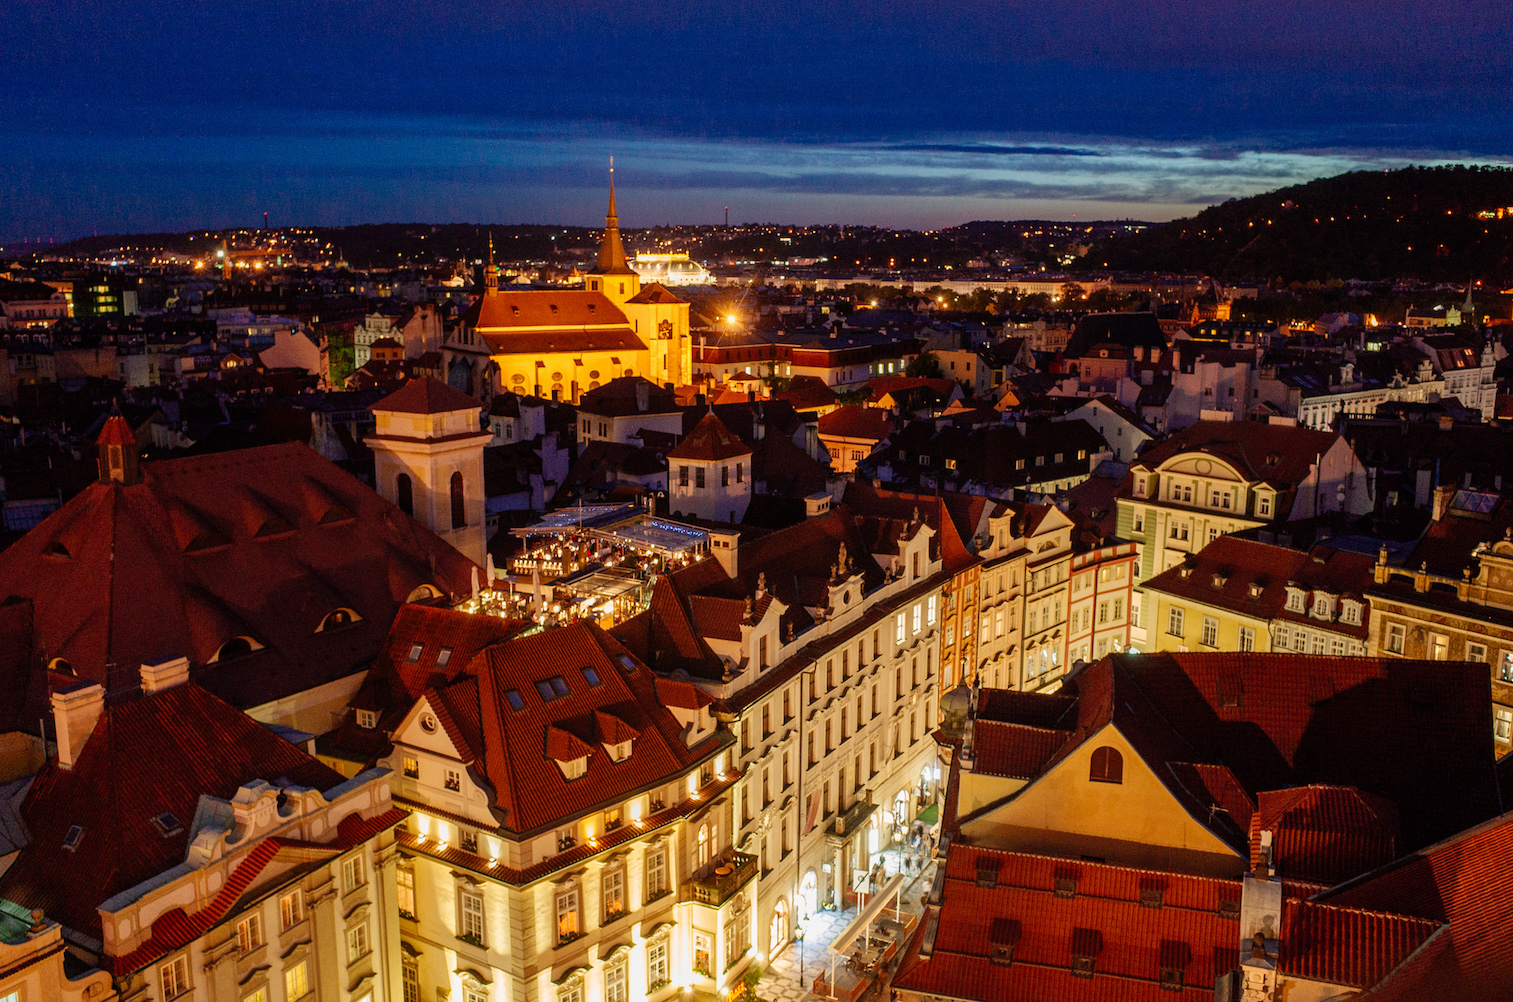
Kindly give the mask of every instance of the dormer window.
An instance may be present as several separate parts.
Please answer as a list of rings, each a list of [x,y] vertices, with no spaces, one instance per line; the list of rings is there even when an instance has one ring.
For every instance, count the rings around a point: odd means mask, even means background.
[[[368,709],[357,709],[355,715],[357,724],[360,728],[368,730],[375,729],[377,724],[377,715],[375,711]]]
[[[1289,584],[1287,591],[1286,609],[1293,612],[1302,613],[1305,611],[1305,596],[1303,591],[1295,586]]]
[[[178,818],[171,812],[165,811],[151,818],[152,825],[162,837],[167,838],[182,830],[182,825]]]
[[[1361,604],[1352,600],[1346,599],[1341,602],[1340,622],[1352,625],[1361,625]]]
[[[617,743],[607,744],[604,746],[608,755],[613,762],[622,762],[626,760],[631,756],[633,740],[626,740]]]
[[[569,760],[555,760],[565,779],[569,781],[579,778],[586,774],[587,768],[587,755]]]
[[[1314,596],[1311,614],[1314,618],[1327,621],[1333,618],[1333,598],[1326,593],[1318,592]]]
[[[1249,598],[1254,599],[1259,598],[1263,590],[1263,586],[1258,582],[1253,582],[1249,585],[1248,592]]]

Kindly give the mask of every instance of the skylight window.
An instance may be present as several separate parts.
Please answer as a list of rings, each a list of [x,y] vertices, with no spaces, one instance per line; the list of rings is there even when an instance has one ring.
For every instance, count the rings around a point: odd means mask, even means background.
[[[537,681],[535,685],[543,701],[548,703],[568,695],[569,690],[564,678],[560,675]]]
[[[525,709],[525,703],[519,691],[515,689],[511,689],[505,692],[505,697],[511,708],[515,711],[521,711]]]
[[[407,659],[407,663],[416,663],[420,660],[424,647],[423,643],[417,642],[411,645]]]
[[[630,655],[624,654],[618,655],[618,661],[628,674],[635,674],[637,670],[634,659]]]
[[[72,825],[68,830],[63,841],[63,848],[71,852],[75,850],[82,840],[85,830],[83,826],[79,825]]]
[[[449,662],[453,649],[449,647],[442,647],[439,652],[436,663],[436,667],[440,668],[446,666]]]
[[[596,669],[586,665],[582,670],[583,675],[590,687],[598,687],[601,683],[601,679]]]
[[[161,836],[166,838],[182,830],[182,825],[176,816],[171,812],[165,811],[151,818],[151,822]]]

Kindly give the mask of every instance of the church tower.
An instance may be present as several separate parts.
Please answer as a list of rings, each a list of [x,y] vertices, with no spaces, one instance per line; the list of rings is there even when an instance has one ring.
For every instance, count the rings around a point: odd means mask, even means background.
[[[611,162],[609,198],[604,235],[595,266],[588,272],[587,289],[592,292],[600,292],[620,307],[640,292],[640,276],[628,266],[619,230],[613,180],[613,166]]]
[[[376,419],[376,433],[364,439],[375,454],[375,479],[379,493],[426,526],[480,567],[485,564],[485,521],[483,451],[493,434],[480,430],[478,400],[430,377],[411,379],[405,386],[371,406]]]

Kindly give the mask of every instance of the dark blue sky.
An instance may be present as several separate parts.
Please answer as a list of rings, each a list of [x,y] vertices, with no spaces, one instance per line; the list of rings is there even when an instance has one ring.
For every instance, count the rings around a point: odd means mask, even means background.
[[[1211,2],[799,3],[614,3],[182,2],[90,3],[32,0],[2,4],[0,240],[256,223],[266,209],[277,224],[413,220],[593,223],[602,212],[605,161],[615,154],[624,223],[717,222],[728,204],[732,219],[944,226],[975,218],[1174,218],[1201,205],[1347,169],[1445,161],[1513,162],[1513,3],[1503,2]]]

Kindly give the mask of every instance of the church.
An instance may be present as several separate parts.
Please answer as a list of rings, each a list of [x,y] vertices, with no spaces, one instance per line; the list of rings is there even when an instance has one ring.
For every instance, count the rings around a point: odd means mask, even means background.
[[[691,382],[691,346],[688,303],[657,283],[642,286],[640,276],[628,264],[620,237],[612,174],[605,230],[596,263],[580,289],[514,291],[499,289],[499,271],[490,254],[483,292],[443,347],[448,384],[486,403],[492,396],[505,390],[576,404],[582,394],[621,376],[640,376],[669,388]]]

